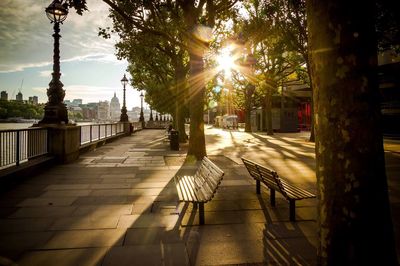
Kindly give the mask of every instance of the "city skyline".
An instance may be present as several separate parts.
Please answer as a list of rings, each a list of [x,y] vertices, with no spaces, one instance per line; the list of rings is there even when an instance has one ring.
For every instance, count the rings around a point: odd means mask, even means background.
[[[107,16],[109,7],[101,1],[89,0],[88,5],[89,11],[80,16],[71,9],[66,20],[61,27],[61,38],[60,42],[61,58],[61,77],[66,93],[64,100],[82,99],[85,103],[102,101],[111,99],[115,91],[118,98],[122,100],[123,88],[120,81],[126,71],[128,64],[125,60],[118,60],[115,55],[114,45],[117,39],[114,35],[109,41],[98,36],[98,27],[106,27],[111,25],[111,21]],[[52,67],[53,37],[52,25],[46,16],[44,10],[51,2],[46,0],[35,1],[31,0],[7,0],[0,3],[0,40],[3,46],[0,52],[0,91],[6,91],[10,99],[14,99],[19,90],[23,95],[30,96],[37,95],[39,103],[47,102],[46,90],[51,79]],[[140,92],[128,85],[126,89],[126,104],[128,109],[140,105]]]

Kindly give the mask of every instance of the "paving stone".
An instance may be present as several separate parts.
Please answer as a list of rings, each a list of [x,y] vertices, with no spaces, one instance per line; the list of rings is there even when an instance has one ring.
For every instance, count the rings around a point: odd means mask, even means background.
[[[97,205],[89,206],[91,205],[85,206],[78,206],[75,211],[70,215],[73,216],[88,216],[93,217],[112,216],[110,215],[115,216],[117,217],[122,215],[129,214],[132,212],[132,204],[123,204],[119,205],[115,204],[116,205]]]
[[[43,245],[42,249],[56,249],[79,248],[98,247],[102,247],[121,246],[125,235],[125,229],[103,229],[101,230],[84,230],[62,231],[56,231],[51,239],[47,243]]]
[[[73,206],[43,206],[39,207],[24,207],[20,208],[10,215],[9,214],[9,218],[24,218],[35,217],[39,218],[54,217],[64,217],[69,216],[73,213],[72,212],[77,208]]]
[[[162,182],[143,182],[137,183],[132,186],[134,188],[162,188],[166,187],[169,182],[168,181],[164,181]]]
[[[259,263],[265,261],[263,244],[261,240],[251,241],[242,241],[214,242],[200,243],[196,241],[191,241],[187,243],[187,248],[189,255],[191,265],[234,265],[238,264],[243,265],[255,263]]]
[[[316,249],[317,239],[315,236],[314,238],[310,237],[306,239],[301,237],[297,238],[270,239],[265,238],[263,242],[265,255],[265,260],[268,264],[275,265],[316,265],[317,259],[317,253]]]
[[[12,233],[0,234],[0,255],[3,257],[14,260],[20,256],[25,250],[39,248],[45,244],[54,234],[51,232],[14,232]]]
[[[41,197],[39,198],[28,198],[17,204],[18,207],[22,207],[41,206],[69,206],[78,198],[76,197]]]
[[[166,228],[160,227],[154,227],[152,228],[131,228],[127,230],[125,238],[124,245],[146,245],[164,243],[162,244],[171,243],[183,243],[183,239],[181,239],[180,232],[179,230],[166,230]]]
[[[99,167],[103,167],[101,168],[106,167],[113,168],[117,167],[118,164],[116,163],[99,163],[95,164],[91,164],[86,166],[90,168]]]
[[[104,257],[108,250],[108,248],[89,248],[85,249],[74,249],[56,250],[34,251],[26,253],[21,259],[17,261],[18,265],[25,266],[35,266],[54,265],[61,266],[82,265],[86,265],[101,266]]]
[[[189,226],[185,227],[184,238],[188,241],[197,241],[205,244],[209,242],[227,242],[234,241],[236,242],[245,241],[262,240],[264,237],[263,233],[265,230],[265,225],[261,223],[256,223],[252,224],[248,223],[249,224],[235,224],[215,225],[207,224],[207,226]]]
[[[115,247],[110,250],[107,254],[103,262],[103,266],[107,266],[116,265],[121,266],[128,265],[126,266],[137,265],[189,265],[189,261],[187,255],[185,246],[182,244],[160,244],[158,245],[149,245],[131,246]]]
[[[74,178],[70,177],[66,178],[62,178],[58,179],[58,184],[94,184],[101,183],[102,179],[97,176],[95,177],[97,178]]]
[[[227,211],[211,212],[207,212],[206,210],[205,215],[205,223],[209,225],[214,224],[227,224],[244,223],[244,218],[243,218],[241,213],[236,211]],[[183,226],[192,225],[199,225],[199,216],[198,211],[193,210],[192,212],[190,209],[185,212],[181,223]]]
[[[0,232],[18,232],[41,231],[45,231],[53,224],[54,220],[54,218],[20,218],[14,219],[10,218],[6,219],[7,218],[4,218],[0,219]]]
[[[103,183],[101,184],[118,183],[122,183],[135,184],[140,182],[141,181],[140,178],[101,178],[99,182],[97,182],[98,184]]]
[[[97,217],[92,215],[88,217],[68,217],[60,218],[56,219],[49,229],[50,230],[68,230],[89,229],[107,229],[116,228],[119,220],[119,216],[105,216]]]
[[[130,188],[133,186],[129,183],[125,182],[121,183],[114,183],[98,184],[94,184],[89,187],[92,189],[119,189]]]
[[[89,205],[105,205],[103,204],[109,205],[114,204],[118,205],[123,204],[146,203],[153,202],[156,198],[156,196],[145,196],[135,195],[133,196],[95,196],[81,197],[76,200],[73,204],[74,205],[80,206]]]
[[[140,215],[125,215],[121,216],[117,228],[143,228],[160,227],[164,227],[169,230],[180,225],[178,223],[179,219],[179,215],[172,215],[150,214],[142,214]]]
[[[101,174],[99,177],[103,179],[131,179],[135,178],[136,174],[134,173],[127,173],[123,174]]]
[[[132,195],[155,196],[159,195],[160,191],[161,193],[162,188],[153,188],[149,189],[102,189],[94,190],[89,194],[92,196],[122,196],[127,195],[125,196]]]
[[[75,197],[88,196],[93,191],[88,189],[87,189],[84,189],[80,190],[50,190],[45,192],[40,196],[44,198],[51,197],[49,198],[60,197]]]
[[[47,190],[72,190],[89,189],[90,185],[86,184],[57,184],[53,185],[50,185],[45,188]]]

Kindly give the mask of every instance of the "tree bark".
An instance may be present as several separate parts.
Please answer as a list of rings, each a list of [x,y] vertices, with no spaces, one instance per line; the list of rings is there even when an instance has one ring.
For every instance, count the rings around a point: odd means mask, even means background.
[[[310,132],[310,136],[309,141],[311,142],[315,142],[315,129],[314,106],[314,88],[311,76],[311,70],[312,72],[310,65],[311,57],[309,53],[306,57],[307,71],[307,72],[309,76],[311,93],[311,105],[310,103],[311,111]]]
[[[190,119],[190,134],[188,152],[188,159],[191,159],[193,157],[197,160],[201,160],[206,154],[205,138],[204,129],[204,117],[203,119],[204,109],[205,86],[204,71],[204,64],[202,54],[190,52],[190,63],[189,86]]]
[[[371,0],[361,1],[328,0],[324,1],[310,0],[307,5],[310,50],[312,54],[311,60],[312,78],[315,93],[316,167],[319,205],[318,210],[319,243],[318,248],[319,265],[397,265],[385,170],[378,89],[376,43],[374,21],[375,2]]]
[[[184,14],[184,18],[186,23],[187,33],[188,38],[187,41],[189,51],[189,64],[190,66],[188,83],[189,87],[188,92],[190,116],[190,131],[189,144],[187,156],[187,161],[202,160],[206,153],[204,126],[204,120],[203,116],[204,110],[205,84],[203,56],[207,47],[206,43],[198,38],[195,33],[199,26],[198,21],[204,2],[196,8],[195,5],[195,1],[183,1],[181,3]]]
[[[249,84],[246,88],[245,99],[245,132],[252,132],[251,122],[251,118],[252,100],[252,96],[255,90],[255,88],[253,84]]]
[[[183,58],[178,57],[175,69],[176,84],[175,85],[176,90],[175,97],[175,112],[176,116],[174,121],[175,127],[179,133],[179,143],[186,143],[187,139],[185,124],[184,109],[186,94],[186,77],[185,73],[184,68],[181,61],[179,61]]]
[[[267,135],[273,135],[272,120],[272,93],[271,88],[267,87],[266,95],[265,99],[266,115],[266,127]]]

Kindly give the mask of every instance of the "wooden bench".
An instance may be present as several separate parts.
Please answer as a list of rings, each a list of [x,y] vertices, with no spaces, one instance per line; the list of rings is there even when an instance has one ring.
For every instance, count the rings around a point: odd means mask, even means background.
[[[272,206],[275,206],[275,191],[277,191],[283,195],[289,202],[289,208],[290,210],[289,215],[290,221],[295,221],[295,201],[304,199],[315,198],[315,195],[301,188],[295,186],[280,178],[278,174],[274,171],[266,167],[254,162],[244,158],[241,158],[249,173],[256,181],[256,193],[260,195],[260,190],[261,182],[265,185],[270,189],[270,202]]]
[[[223,177],[224,173],[222,170],[206,157],[204,157],[199,167],[196,172],[193,176],[175,176],[174,179],[180,201],[193,203],[196,208],[199,204],[199,223],[204,225],[205,221],[204,208],[204,204],[212,199]]]

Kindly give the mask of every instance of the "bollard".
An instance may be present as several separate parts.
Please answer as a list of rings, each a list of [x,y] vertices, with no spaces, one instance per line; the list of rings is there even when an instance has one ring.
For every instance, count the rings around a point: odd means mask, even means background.
[[[173,150],[177,150],[178,152],[179,148],[179,132],[173,129],[170,132],[170,149]]]

